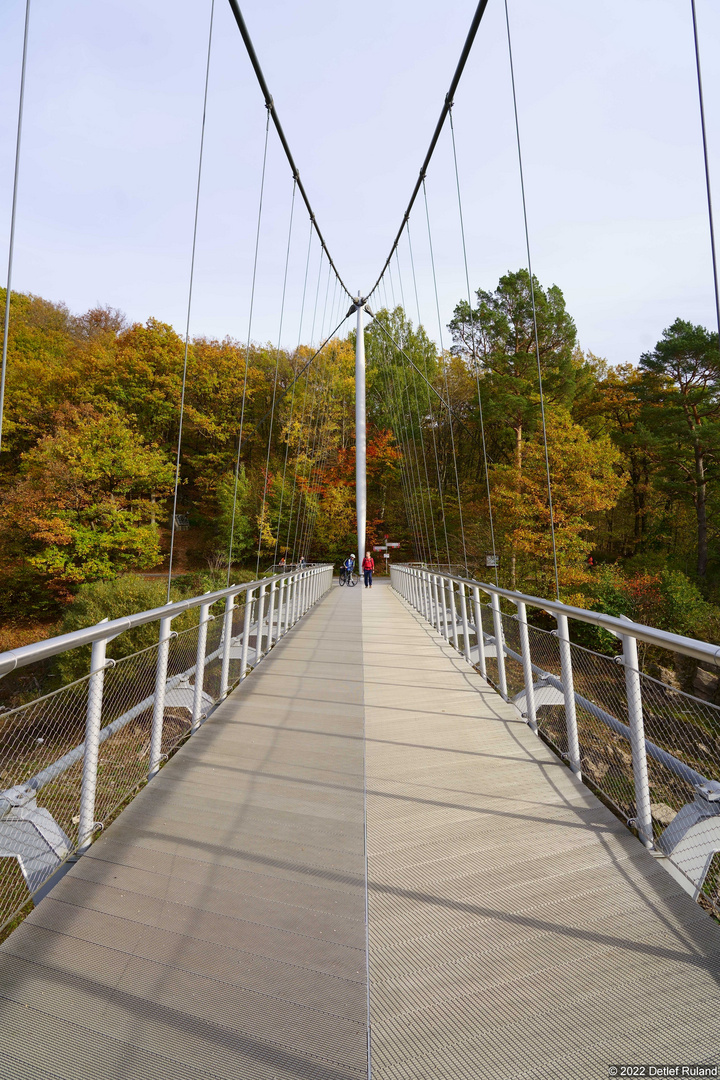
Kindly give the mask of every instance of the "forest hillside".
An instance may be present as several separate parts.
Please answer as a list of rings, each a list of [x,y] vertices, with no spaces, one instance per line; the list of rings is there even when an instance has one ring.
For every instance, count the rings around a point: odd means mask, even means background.
[[[368,542],[398,541],[395,557],[464,566],[481,579],[491,574],[487,556],[496,555],[500,583],[540,596],[555,592],[547,474],[549,465],[557,561],[563,598],[694,636],[720,641],[720,359],[717,335],[669,313],[668,326],[635,365],[617,366],[579,348],[576,329],[560,288],[534,282],[539,334],[536,353],[528,273],[522,270],[505,274],[494,289],[457,304],[449,326],[453,346],[444,356],[401,307],[379,313],[366,329],[368,413]],[[167,568],[185,343],[171,327],[154,319],[130,325],[120,312],[106,307],[75,316],[64,305],[16,292],[12,295],[4,433],[0,463],[0,603],[4,649],[57,626],[94,584],[138,575],[151,582]],[[283,557],[337,561],[354,548],[354,336],[330,342],[317,357],[309,345],[292,353],[267,345],[200,338],[189,342],[184,422],[181,446],[176,570],[211,580],[260,572]],[[543,429],[538,361],[546,413]]]

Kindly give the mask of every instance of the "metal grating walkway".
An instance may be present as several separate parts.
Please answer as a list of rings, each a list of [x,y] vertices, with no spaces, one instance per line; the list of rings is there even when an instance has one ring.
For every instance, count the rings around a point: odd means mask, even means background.
[[[367,755],[372,1046],[373,1075],[381,1080],[547,1078],[587,1080],[607,1077],[610,1064],[720,1062],[719,1011],[720,930],[624,827],[528,728],[512,707],[505,704],[432,629],[391,592],[382,590],[363,610]]]
[[[364,766],[366,752],[372,1071],[376,1080],[606,1077],[608,1064],[717,1062],[720,929],[456,654],[380,581],[371,591],[334,588],[171,761],[0,949],[0,1067],[13,1080],[145,1079],[340,1080],[367,1076]]]
[[[6,1077],[21,1080],[61,1077],[65,1080],[238,1078],[332,1080],[366,1076],[366,984],[362,703],[361,597],[336,590],[311,611],[142,792],[0,949],[0,1064]]]

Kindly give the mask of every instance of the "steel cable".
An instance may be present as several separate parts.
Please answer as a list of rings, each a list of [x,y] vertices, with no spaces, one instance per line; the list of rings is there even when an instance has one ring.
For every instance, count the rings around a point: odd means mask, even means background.
[[[423,461],[430,523],[431,521],[435,553],[435,561],[439,562],[439,555],[435,522],[430,494],[430,488],[429,473],[427,461],[427,451],[426,440],[424,435],[420,407],[417,381],[413,378],[413,382],[419,431],[423,450]],[[395,249],[396,261],[403,309],[405,312],[405,297],[399,255],[399,249]]]
[[[170,600],[178,495],[180,475],[180,468],[189,348],[189,335],[193,290],[202,174],[210,68],[214,19],[215,0],[211,0],[211,5],[203,104],[194,216],[189,282],[182,376],[180,410],[177,447],[169,559],[167,586],[167,604]]]
[[[262,544],[262,537],[265,519],[265,512],[268,484],[270,459],[277,393],[282,333],[286,297],[288,272],[292,239],[292,234],[297,183],[293,180],[290,217],[287,243],[279,321],[278,339],[276,354],[270,422],[268,436],[265,474],[263,490],[256,568],[256,575],[259,574],[259,567]]]
[[[692,19],[699,103],[702,137],[705,178],[713,272],[717,327],[720,335],[720,292],[719,288],[712,199],[705,116],[703,86],[702,81],[696,9],[695,0],[691,0]]]
[[[298,354],[301,342],[310,258],[313,232],[312,221],[310,226],[302,295],[297,347],[294,354],[295,367],[292,381],[289,387],[292,391],[287,431],[281,488],[281,497],[279,510],[277,535],[273,559],[273,565],[277,564],[278,551],[285,491],[285,485],[295,400],[295,391],[298,374],[297,369]]]
[[[236,459],[233,498],[226,584],[229,588],[232,562],[237,504],[237,500],[240,466],[240,459],[245,416],[248,373],[250,362],[250,351],[253,313],[257,274],[259,244],[262,216],[266,171],[270,115],[268,110],[266,122],[257,223],[249,311],[248,331],[241,411],[240,426]]]
[[[438,485],[438,491],[448,565],[450,564],[449,541],[447,530],[446,518],[444,510],[444,502],[441,479],[434,412],[432,404],[432,399],[429,395],[428,402],[430,414],[432,438]],[[412,246],[409,219],[406,226],[413,284],[418,316],[418,329],[422,326],[413,251]],[[427,377],[427,363],[425,363],[425,373],[424,377],[427,384],[433,389]]]
[[[30,0],[26,0],[20,82],[12,195],[5,304],[3,327],[2,360],[0,371],[0,450],[2,443],[9,334],[12,280],[19,180],[19,171],[23,120],[29,34]]]
[[[557,599],[560,600],[559,579],[552,491],[542,377],[535,294],[531,257],[522,154],[515,79],[508,5],[508,0],[504,0],[513,103],[522,203],[532,310],[539,389],[546,471],[553,559]]]
[[[487,454],[485,430],[478,361],[476,356],[472,298],[469,276],[466,242],[457,156],[453,117],[451,108],[449,115],[450,126],[460,222],[464,267],[468,299],[471,333],[472,360],[476,378],[483,459],[485,470],[489,522],[496,582],[499,586],[498,565],[492,507]]]

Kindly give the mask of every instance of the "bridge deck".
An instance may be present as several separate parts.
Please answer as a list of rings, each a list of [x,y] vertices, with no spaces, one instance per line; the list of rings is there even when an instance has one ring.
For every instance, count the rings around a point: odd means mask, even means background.
[[[716,1062],[720,930],[464,662],[379,581],[372,591],[333,589],[147,787],[0,949],[0,1063],[14,1080],[105,1078],[339,1079],[367,1075],[367,1034],[365,830],[367,824],[372,1072],[377,1079],[606,1076],[612,1062]]]

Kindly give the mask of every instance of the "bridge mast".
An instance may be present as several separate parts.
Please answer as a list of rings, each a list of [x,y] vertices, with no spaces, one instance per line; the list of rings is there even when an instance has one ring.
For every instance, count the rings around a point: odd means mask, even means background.
[[[365,377],[365,348],[362,316],[365,305],[364,299],[359,296],[356,301],[357,323],[356,339],[355,380],[356,399],[355,407],[356,445],[356,499],[357,521],[357,553],[358,565],[361,565],[365,553],[367,497],[366,490],[366,400]]]

